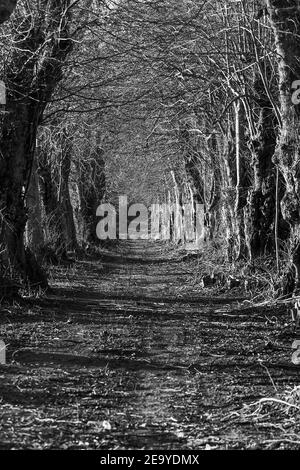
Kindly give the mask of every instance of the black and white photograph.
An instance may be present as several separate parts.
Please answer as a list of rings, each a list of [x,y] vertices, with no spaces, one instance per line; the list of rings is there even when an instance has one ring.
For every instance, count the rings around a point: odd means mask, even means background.
[[[0,451],[32,451],[47,463],[48,455],[85,455],[85,468],[98,468],[103,465],[133,468],[146,465],[206,466],[202,457],[218,451],[300,451],[300,0],[0,0]]]

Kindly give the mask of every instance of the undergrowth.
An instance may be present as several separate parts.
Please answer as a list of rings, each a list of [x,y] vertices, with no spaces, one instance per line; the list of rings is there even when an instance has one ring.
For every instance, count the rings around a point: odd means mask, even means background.
[[[221,292],[229,290],[246,293],[253,302],[272,302],[282,300],[291,300],[292,294],[287,289],[286,285],[291,271],[288,261],[288,255],[285,251],[281,253],[281,259],[279,270],[274,256],[267,255],[259,257],[252,261],[241,259],[234,261],[229,261],[224,248],[224,244],[213,242],[207,242],[203,247],[197,258],[198,259],[196,272],[194,273],[193,284],[198,284],[202,287],[214,288]]]

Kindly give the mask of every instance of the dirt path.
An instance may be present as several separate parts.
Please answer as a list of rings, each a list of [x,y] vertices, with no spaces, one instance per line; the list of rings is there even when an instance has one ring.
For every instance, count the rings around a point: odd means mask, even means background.
[[[45,299],[32,301],[30,306],[3,307],[1,314],[1,337],[8,345],[8,366],[0,366],[0,448],[127,449],[179,449],[300,447],[298,410],[274,403],[252,404],[263,398],[280,396],[299,384],[299,368],[291,365],[291,326],[285,323],[290,319],[284,309],[249,309],[238,299],[229,300],[228,296],[214,297],[194,284],[197,261],[185,262],[161,252],[157,244],[127,243],[115,256],[105,255],[101,261],[81,261],[68,269],[56,268],[52,275],[53,292]]]

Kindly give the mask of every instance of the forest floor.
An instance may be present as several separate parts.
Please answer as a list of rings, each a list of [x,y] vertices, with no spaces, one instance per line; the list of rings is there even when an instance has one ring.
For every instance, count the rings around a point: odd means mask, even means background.
[[[69,267],[51,267],[51,292],[44,297],[27,299],[23,304],[3,305],[0,312],[0,337],[7,345],[7,365],[0,366],[0,449],[6,449],[220,449],[245,449],[300,448],[300,369],[291,363],[293,332],[286,306],[254,306],[239,292],[200,288],[197,273],[201,267],[197,259],[183,259],[179,252],[169,252],[157,243],[125,242],[116,253],[105,252],[99,259],[78,261]]]

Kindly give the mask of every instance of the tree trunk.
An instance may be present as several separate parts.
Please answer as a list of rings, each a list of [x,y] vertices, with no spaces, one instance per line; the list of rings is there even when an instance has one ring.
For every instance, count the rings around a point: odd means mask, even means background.
[[[28,220],[26,228],[26,243],[29,247],[32,252],[39,256],[40,250],[45,244],[44,238],[41,196],[40,192],[38,171],[36,159],[34,159],[32,167],[32,171],[29,188],[27,194],[26,200],[26,204],[28,211]]]
[[[0,226],[0,238],[4,251],[1,256],[1,261],[10,269],[15,277],[18,272],[22,279],[30,280],[31,284],[46,286],[47,284],[45,277],[30,254],[25,250],[24,241],[24,234],[27,218],[27,212],[24,201],[26,194],[26,183],[27,179],[25,175],[28,174],[29,166],[32,162],[33,153],[32,144],[35,140],[35,130],[31,127],[32,118],[35,114],[35,109],[27,103],[15,96],[9,100],[8,109],[9,114],[4,120],[2,132],[1,145],[1,153],[3,157],[0,164],[0,211],[1,215]]]
[[[70,138],[65,128],[62,133],[61,152],[60,175],[59,192],[58,197],[59,207],[61,210],[61,215],[63,234],[65,240],[66,250],[69,251],[77,250],[78,246],[73,213],[73,208],[71,203],[69,185],[69,180],[71,168],[72,150],[72,146]]]
[[[245,235],[250,258],[252,260],[260,256],[274,253],[277,248],[277,239],[284,240],[288,237],[288,229],[287,225],[284,221],[280,210],[278,212],[278,221],[275,220],[276,208],[277,174],[278,174],[278,195],[282,198],[284,190],[282,181],[273,160],[276,144],[278,122],[260,73],[257,70],[254,74],[252,93],[254,94],[248,119],[249,135],[248,145],[251,157],[251,165],[253,173],[253,184],[248,192],[247,205],[245,209]],[[273,73],[273,69],[266,63],[264,63],[264,71],[268,84]]]
[[[41,190],[46,219],[45,223],[46,229],[46,241],[48,245],[55,253],[58,257],[62,259],[67,257],[67,245],[65,224],[63,220],[63,211],[59,201],[59,197],[61,190],[59,187],[59,183],[54,177],[54,172],[51,165],[51,159],[46,150],[42,149],[39,154],[39,171]]]
[[[96,153],[90,164],[81,169],[78,169],[79,179],[78,183],[80,204],[78,217],[79,225],[83,225],[83,239],[84,243],[99,243],[96,234],[96,229],[97,223],[96,212],[97,208],[102,201],[104,197],[106,189],[105,168],[105,163],[103,158],[101,149],[97,148]]]
[[[247,258],[247,248],[245,238],[244,209],[246,205],[246,167],[245,165],[242,144],[244,141],[244,136],[241,115],[240,103],[239,101],[234,104],[235,128],[235,152],[236,174],[235,198],[234,211],[236,245],[235,259],[239,260]]]
[[[244,141],[243,128],[241,121],[239,106],[234,109],[235,124],[234,129],[230,124],[230,119],[228,119],[228,132],[224,136],[225,142],[224,157],[223,155],[226,172],[226,185],[224,193],[223,210],[226,213],[225,217],[227,228],[227,243],[228,259],[232,262],[243,259],[247,256],[247,249],[245,239],[244,214],[244,209],[246,205],[246,199],[248,183],[248,179],[247,175],[248,171],[245,161],[244,155],[245,151],[244,145],[242,145]]]

